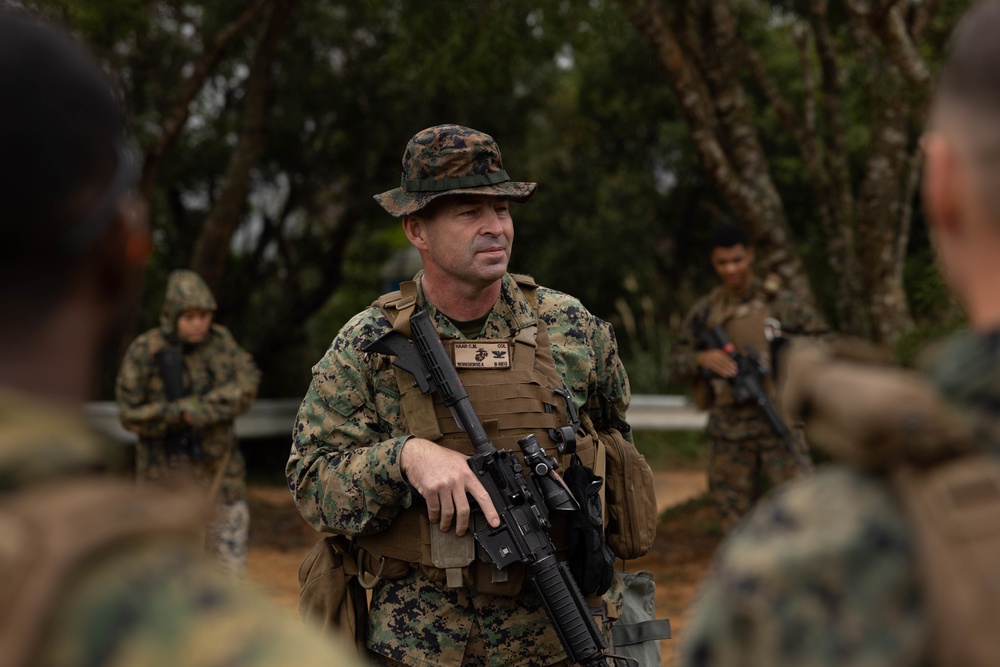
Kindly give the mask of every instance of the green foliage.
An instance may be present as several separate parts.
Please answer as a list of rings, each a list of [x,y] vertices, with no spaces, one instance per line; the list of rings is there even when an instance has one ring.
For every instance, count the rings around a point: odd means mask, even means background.
[[[513,211],[517,233],[511,270],[530,273],[543,284],[577,295],[596,315],[613,322],[636,393],[674,391],[664,369],[671,334],[694,299],[716,282],[707,261],[706,241],[713,225],[734,219],[704,177],[685,122],[649,46],[611,0],[550,3],[516,0],[463,3],[330,0],[298,3],[278,58],[263,154],[252,172],[252,184],[219,291],[220,317],[249,348],[265,372],[262,396],[295,395],[304,391],[311,367],[346,320],[380,293],[383,264],[405,244],[397,222],[381,210],[371,196],[397,185],[405,141],[425,126],[456,121],[496,136],[513,179],[538,181],[536,197]],[[120,80],[134,135],[147,150],[158,137],[182,82],[221,30],[249,6],[250,0],[93,0],[39,0],[30,4],[65,22],[94,47]],[[167,272],[187,264],[204,219],[214,203],[241,126],[252,58],[267,9],[243,36],[230,45],[191,106],[191,116],[164,160],[151,200],[155,248],[138,329],[155,326]],[[824,310],[830,315],[836,279],[827,268],[815,201],[797,147],[748,73],[743,73],[772,171]],[[791,103],[801,108],[806,96],[792,18],[803,3],[738,1],[740,34],[753,45]],[[872,105],[860,92],[867,73],[850,48],[850,26],[837,2],[830,5],[845,74],[846,145],[853,162],[864,160]],[[907,283],[922,321],[934,322],[943,303],[930,276],[917,271]],[[934,58],[963,2],[948,0],[929,29],[927,58]],[[913,242],[914,257],[927,249],[926,237]]]
[[[644,456],[653,469],[704,468],[707,461],[709,444],[707,434],[703,431],[634,431],[633,434],[637,450]]]

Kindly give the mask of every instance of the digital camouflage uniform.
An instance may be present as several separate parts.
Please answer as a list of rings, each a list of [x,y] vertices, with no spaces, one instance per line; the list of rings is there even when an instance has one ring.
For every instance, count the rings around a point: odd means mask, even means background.
[[[931,635],[918,575],[914,535],[903,507],[884,475],[863,472],[841,465],[831,465],[783,489],[761,503],[724,544],[686,624],[681,664],[685,667],[752,665],[811,667],[866,667],[930,665],[928,639]],[[987,426],[979,431],[992,452],[1000,455],[1000,434],[995,415],[1000,399],[1000,333],[985,336],[962,334],[944,344],[926,370],[935,386],[972,421]]]
[[[19,516],[10,514],[11,502],[26,493],[47,487],[54,489],[48,498],[58,498],[64,487],[88,479],[100,487],[119,485],[129,497],[140,498],[147,492],[105,472],[110,461],[120,457],[120,446],[94,433],[79,414],[61,405],[46,404],[19,394],[0,389],[0,603],[0,663],[14,667],[14,645],[3,643],[4,629],[14,621],[41,628],[40,639],[27,649],[27,664],[49,667],[150,667],[323,666],[360,664],[352,648],[332,644],[304,626],[292,615],[202,561],[196,546],[174,535],[153,532],[102,545],[94,556],[74,565],[58,583],[51,603],[39,606],[24,597],[24,589],[39,587],[33,576],[61,554],[48,551],[44,536],[48,528],[29,528],[28,540],[17,540]],[[120,518],[135,521],[137,512],[150,510],[150,506],[131,502],[113,517],[103,517],[108,524]],[[148,516],[149,525],[158,525],[162,517]],[[75,508],[66,506],[54,522]],[[102,517],[87,517],[100,525]],[[20,645],[24,638],[18,635],[13,642]],[[26,621],[25,613],[38,614]]]
[[[203,459],[193,465],[194,474],[207,490],[212,486],[221,465],[226,464],[217,496],[218,509],[210,535],[210,552],[214,552],[224,566],[240,576],[244,572],[249,516],[246,501],[246,477],[245,462],[233,431],[233,419],[249,410],[256,396],[260,375],[250,355],[240,347],[225,326],[213,324],[205,339],[197,344],[182,344],[186,397],[173,401],[168,400],[162,375],[155,356],[158,351],[178,343],[176,324],[179,314],[188,309],[216,310],[216,301],[204,281],[192,271],[178,270],[170,274],[158,327],[141,334],[129,346],[117,377],[116,394],[122,425],[139,436],[136,451],[137,474],[140,480],[157,480],[169,475],[172,463],[167,458],[166,436],[188,426],[182,418],[183,412],[191,416],[194,430],[200,435]]]
[[[362,346],[389,331],[392,327],[379,308],[372,307],[351,319],[336,337],[323,359],[313,369],[313,380],[298,413],[286,475],[300,512],[317,530],[353,536],[385,530],[400,511],[415,502],[416,492],[407,484],[400,469],[400,451],[409,434],[400,407],[397,381],[387,356],[360,353]],[[538,596],[530,585],[513,597],[492,595],[468,588],[448,588],[433,583],[417,568],[403,579],[383,579],[373,591],[368,629],[369,650],[408,665],[460,665],[471,631],[482,636],[488,656],[476,664],[507,665],[549,665],[566,657]],[[626,374],[618,356],[612,327],[589,313],[576,298],[542,287],[537,290],[538,316],[547,326],[554,361],[577,408],[586,410],[598,428],[617,427],[630,439],[625,413],[630,399]],[[508,339],[537,322],[533,308],[509,274],[503,277],[501,296],[488,315],[479,339]],[[456,326],[418,293],[419,307],[427,309],[442,339],[466,339]],[[604,598],[616,616],[622,602],[619,577]]]
[[[708,468],[709,495],[717,510],[721,527],[726,532],[745,514],[768,486],[776,486],[793,478],[802,472],[784,441],[775,435],[759,408],[754,404],[718,404],[719,386],[727,381],[717,379],[712,382],[717,394],[711,407],[707,429],[710,440]],[[772,287],[755,278],[746,293],[735,299],[721,285],[696,302],[687,315],[668,358],[668,368],[677,381],[691,385],[702,383],[702,390],[712,391],[696,359],[697,353],[709,348],[701,336],[705,327],[724,326],[743,310],[753,305],[766,309],[767,315],[779,321],[783,333],[789,336],[826,333],[827,325],[814,308],[790,291]],[[749,342],[730,332],[728,337],[742,353],[746,353]],[[757,341],[753,349],[769,364],[769,350]],[[808,457],[806,448],[798,429],[793,429],[800,449]]]

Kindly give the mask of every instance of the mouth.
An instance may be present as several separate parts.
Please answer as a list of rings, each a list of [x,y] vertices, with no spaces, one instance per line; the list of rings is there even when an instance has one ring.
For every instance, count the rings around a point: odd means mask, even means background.
[[[506,250],[506,246],[497,246],[495,245],[484,248],[476,250],[476,254],[497,255],[501,254],[505,254]]]

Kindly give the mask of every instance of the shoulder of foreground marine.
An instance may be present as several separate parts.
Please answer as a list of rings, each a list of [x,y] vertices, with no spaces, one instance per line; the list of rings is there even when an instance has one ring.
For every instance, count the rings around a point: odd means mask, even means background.
[[[0,587],[0,613],[6,618],[0,626],[0,645],[11,664],[20,664],[37,651],[47,621],[61,605],[62,596],[78,573],[106,554],[135,543],[135,539],[171,539],[195,544],[205,513],[200,494],[150,489],[138,490],[131,483],[99,477],[86,477],[35,484],[6,494],[0,502],[0,543],[4,544],[3,564],[4,578],[18,585]]]
[[[51,664],[79,664],[80,657],[100,652],[110,664],[183,664],[195,667],[223,664],[241,666],[359,664],[349,646],[338,651],[287,613],[287,618],[261,595],[233,582],[227,575],[202,561],[197,547],[206,514],[201,494],[191,489],[136,488],[132,483],[104,478],[87,477],[39,484],[8,494],[0,504],[0,544],[5,545],[1,562],[6,581],[17,582],[16,586],[0,585],[0,638],[4,665]]]
[[[786,372],[779,393],[779,399],[786,418],[805,421],[805,431],[810,443],[828,452],[837,461],[866,470],[884,470],[906,462],[924,465],[976,449],[972,427],[965,417],[952,407],[928,378],[917,372],[891,367],[883,350],[861,341],[842,340],[829,344],[796,340],[787,355]]]

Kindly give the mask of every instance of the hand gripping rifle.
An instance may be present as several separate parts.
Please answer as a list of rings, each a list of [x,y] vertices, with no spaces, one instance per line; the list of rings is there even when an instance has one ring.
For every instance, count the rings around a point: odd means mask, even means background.
[[[553,544],[548,534],[550,511],[578,510],[576,501],[555,472],[558,462],[546,456],[532,433],[517,441],[531,472],[527,476],[516,455],[510,451],[496,448],[490,440],[477,415],[426,310],[420,310],[409,319],[413,343],[399,332],[392,331],[363,347],[363,351],[395,356],[394,364],[412,375],[422,393],[437,392],[470,439],[477,453],[467,461],[487,491],[500,517],[500,525],[475,531],[475,538],[498,570],[518,561],[525,565],[571,663],[590,667],[608,664],[609,659],[622,664],[637,665],[634,659],[603,653],[607,646],[597,627],[582,595],[566,564],[557,560]]]
[[[801,471],[808,472],[811,468],[798,447],[792,432],[783,420],[762,386],[762,379],[768,371],[752,348],[746,356],[738,352],[734,344],[730,341],[721,326],[703,330],[702,337],[711,348],[720,349],[731,357],[737,364],[737,373],[728,379],[731,390],[737,402],[742,403],[752,402],[756,404],[773,431],[787,446]]]

